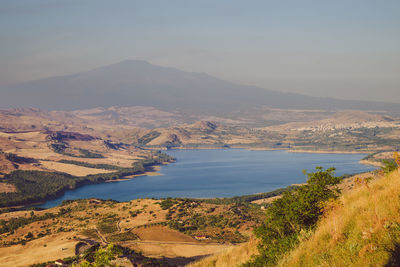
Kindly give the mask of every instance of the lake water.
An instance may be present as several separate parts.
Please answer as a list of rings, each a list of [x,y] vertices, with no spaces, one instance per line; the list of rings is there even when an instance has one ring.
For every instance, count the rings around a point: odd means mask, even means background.
[[[337,175],[350,174],[372,170],[375,168],[358,163],[366,154],[323,154],[301,153],[291,153],[284,151],[251,151],[240,149],[218,149],[216,150],[171,150],[166,153],[176,158],[177,162],[161,167],[160,176],[144,176],[125,181],[90,185],[86,185],[77,189],[68,191],[61,197],[46,202],[38,207],[48,208],[58,205],[64,200],[84,198],[93,198],[112,199],[120,201],[127,201],[138,198],[190,197],[196,198],[230,197],[271,191],[275,189],[285,187],[292,184],[304,183],[306,179],[302,172],[303,168],[311,172],[316,166],[335,167]]]

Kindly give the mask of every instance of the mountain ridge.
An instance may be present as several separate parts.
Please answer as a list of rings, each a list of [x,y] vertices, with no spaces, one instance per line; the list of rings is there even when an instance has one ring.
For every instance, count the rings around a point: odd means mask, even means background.
[[[66,110],[87,109],[96,107],[125,106],[152,106],[168,111],[178,110],[186,112],[209,114],[225,114],[256,109],[267,106],[274,108],[333,109],[350,109],[384,111],[400,113],[400,104],[394,103],[360,101],[356,100],[343,100],[331,98],[324,98],[291,93],[287,93],[264,89],[255,86],[241,85],[220,79],[204,73],[182,71],[175,68],[156,66],[145,61],[131,60],[126,60],[117,63],[74,74],[46,78],[0,88],[0,108],[21,107],[31,107],[52,110]]]

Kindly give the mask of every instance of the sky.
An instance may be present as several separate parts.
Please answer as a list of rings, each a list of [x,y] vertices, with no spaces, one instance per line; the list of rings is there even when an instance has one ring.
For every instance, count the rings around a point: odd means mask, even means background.
[[[203,72],[227,80],[248,85],[254,85],[273,90],[347,99],[376,100],[400,103],[400,0],[313,0],[278,0],[274,1],[262,0],[141,0],[0,0],[0,86],[41,78],[76,73],[128,59],[141,59],[157,65],[175,67],[184,71]]]

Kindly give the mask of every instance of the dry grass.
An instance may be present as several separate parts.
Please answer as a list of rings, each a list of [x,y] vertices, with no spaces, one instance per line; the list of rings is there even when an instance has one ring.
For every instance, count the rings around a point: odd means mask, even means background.
[[[343,194],[340,200],[342,204],[331,207],[331,211],[319,223],[316,231],[309,239],[302,242],[299,247],[280,262],[279,266],[383,266],[389,262],[396,247],[400,242],[400,175],[397,171],[387,176],[367,184],[361,184],[353,190]]]
[[[196,242],[196,240],[191,237],[180,232],[176,230],[171,229],[167,227],[159,226],[153,226],[155,227],[142,228],[134,229],[132,232],[138,235],[141,240],[161,241],[180,242]]]
[[[150,257],[157,257],[155,258],[166,257],[172,258],[181,257],[190,258],[195,257],[213,255],[211,254],[217,253],[231,249],[234,246],[230,245],[216,244],[209,244],[205,243],[203,244],[187,243],[187,244],[179,242],[151,242],[147,243],[143,242],[144,243],[136,243],[126,244],[124,245],[130,248],[139,251],[144,255]]]
[[[11,184],[3,183],[0,182],[0,193],[3,193],[16,192],[16,190],[15,186]]]
[[[339,201],[332,202],[324,218],[320,221],[314,234],[306,233],[301,237],[302,241],[298,247],[287,255],[279,262],[278,266],[324,266],[328,267],[357,266],[384,266],[390,262],[400,242],[400,172],[396,171],[385,177],[371,181],[370,183],[364,182],[355,183],[351,190],[345,190]],[[252,255],[257,254],[256,244],[253,238],[249,243],[233,248],[191,264],[190,267],[223,267],[239,265],[249,260]]]
[[[253,255],[257,254],[257,242],[253,237],[249,242],[227,249],[214,255],[188,265],[188,267],[230,267],[239,265],[244,263],[248,261],[251,257]]]
[[[84,176],[92,174],[107,173],[113,172],[109,170],[91,168],[80,166],[79,166],[72,164],[68,164],[56,162],[48,161],[40,161],[41,165],[46,168],[50,170],[67,173],[76,176]]]
[[[277,196],[275,196],[267,198],[255,200],[250,203],[252,203],[261,205],[262,204],[269,204],[276,200],[277,199],[281,198],[283,196],[279,195]]]
[[[45,262],[64,258],[75,255],[75,247],[76,241],[69,239],[74,235],[70,233],[61,233],[56,235],[44,237],[30,242],[25,245],[17,245],[9,247],[0,247],[0,265],[5,267],[8,266],[12,267],[19,266],[28,266],[40,262]]]

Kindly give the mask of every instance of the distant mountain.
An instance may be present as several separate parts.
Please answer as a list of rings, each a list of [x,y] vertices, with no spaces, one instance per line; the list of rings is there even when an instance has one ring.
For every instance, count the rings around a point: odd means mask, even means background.
[[[0,108],[21,107],[30,107],[54,110],[72,110],[99,107],[124,106],[151,106],[168,111],[177,110],[196,113],[211,114],[236,112],[245,111],[262,107],[300,109],[343,109],[376,110],[395,112],[400,112],[400,104],[377,102],[356,101],[314,97],[291,93],[284,93],[255,87],[236,84],[219,79],[203,73],[184,72],[173,68],[156,66],[144,61],[129,60],[89,71],[71,75],[54,77],[32,81],[0,89]]]

